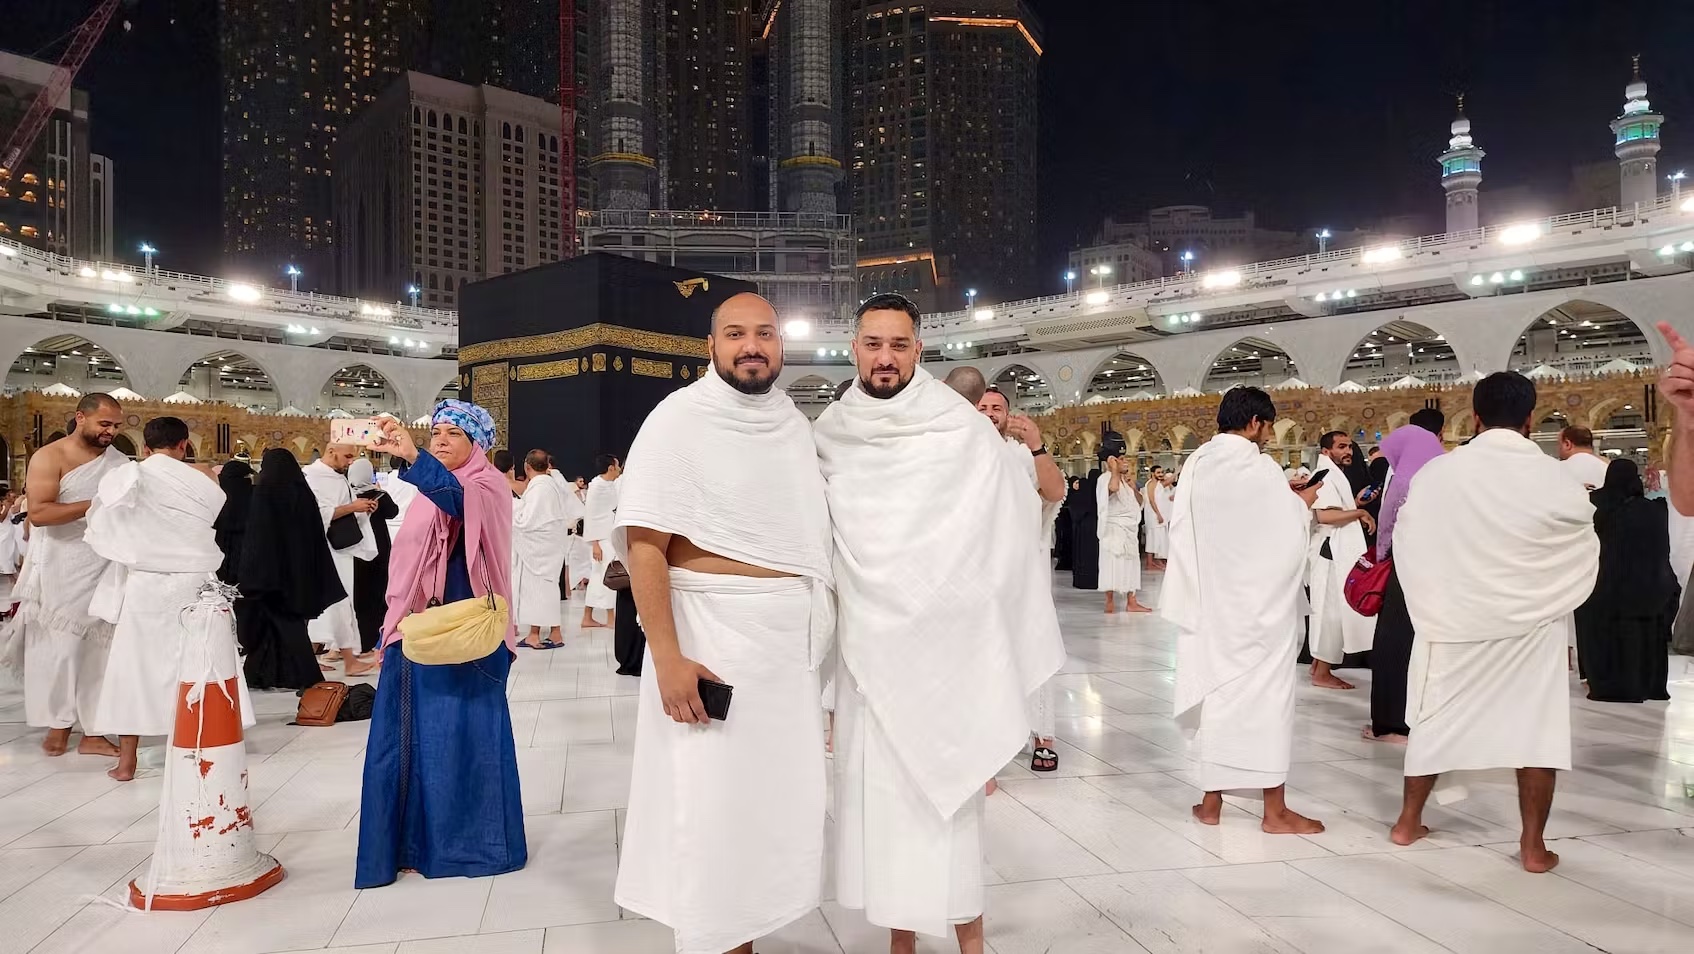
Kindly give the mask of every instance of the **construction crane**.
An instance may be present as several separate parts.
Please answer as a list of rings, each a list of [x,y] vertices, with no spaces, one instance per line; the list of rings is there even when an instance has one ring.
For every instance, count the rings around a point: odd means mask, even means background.
[[[576,0],[559,0],[559,51],[561,131],[560,177],[561,181],[561,223],[563,227],[563,257],[570,258],[577,254],[577,201],[578,197],[576,169],[576,83],[575,50]]]
[[[102,0],[98,7],[73,31],[68,47],[51,74],[47,83],[40,89],[0,152],[0,176],[9,176],[24,153],[33,148],[59,100],[67,91],[109,23],[121,0]]]

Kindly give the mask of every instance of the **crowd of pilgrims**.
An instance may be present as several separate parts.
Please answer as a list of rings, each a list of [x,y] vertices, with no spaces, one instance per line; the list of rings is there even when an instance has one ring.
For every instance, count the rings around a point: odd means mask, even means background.
[[[817,903],[815,887],[794,871],[768,870],[758,889],[798,905],[725,927],[698,908],[733,898],[737,885],[679,884],[669,873],[672,852],[714,851],[764,825],[809,830],[823,778],[788,779],[743,803],[711,802],[726,820],[714,834],[685,823],[675,772],[715,756],[698,747],[702,679],[744,688],[737,719],[717,730],[747,748],[747,772],[784,772],[799,754],[832,745],[844,801],[843,901],[880,923],[980,940],[981,876],[957,846],[979,844],[981,780],[906,777],[904,795],[873,780],[895,763],[897,735],[928,733],[938,766],[949,739],[969,739],[977,714],[954,724],[919,707],[868,717],[879,673],[899,685],[916,677],[904,658],[872,649],[916,609],[962,653],[949,664],[993,666],[967,649],[981,633],[913,588],[907,609],[850,599],[886,563],[883,592],[919,568],[875,527],[889,507],[877,475],[905,453],[896,443],[871,456],[885,427],[918,425],[938,444],[910,478],[939,491],[984,477],[956,453],[1003,444],[1015,461],[1014,478],[991,475],[933,540],[1025,510],[1039,495],[1045,534],[1006,536],[1031,556],[986,554],[1016,588],[988,586],[971,610],[1052,629],[1051,570],[1105,597],[1105,611],[1162,612],[1180,630],[1177,715],[1197,714],[1204,739],[1231,706],[1283,708],[1292,723],[1292,683],[1284,685],[1300,641],[1314,686],[1352,689],[1333,672],[1367,666],[1373,670],[1367,740],[1404,744],[1426,729],[1408,716],[1408,679],[1434,678],[1445,656],[1415,651],[1414,618],[1447,621],[1431,604],[1429,579],[1402,578],[1395,529],[1425,557],[1405,568],[1430,565],[1432,506],[1500,506],[1507,498],[1441,499],[1441,481],[1413,481],[1449,455],[1440,411],[1422,410],[1366,453],[1358,435],[1324,434],[1312,464],[1281,470],[1261,452],[1275,416],[1269,397],[1255,388],[1226,395],[1219,410],[1219,435],[1188,458],[1142,468],[1115,433],[1104,434],[1097,468],[1062,481],[1038,434],[995,388],[941,383],[901,356],[879,363],[814,431],[769,383],[781,366],[774,311],[755,295],[714,317],[719,368],[654,411],[630,455],[642,463],[618,486],[623,462],[600,457],[594,480],[565,480],[544,450],[518,460],[498,449],[490,413],[471,402],[443,401],[435,409],[426,447],[395,421],[384,422],[391,469],[380,475],[357,447],[332,445],[306,467],[280,447],[213,468],[222,506],[205,529],[222,555],[215,576],[238,593],[234,616],[247,686],[297,692],[339,676],[381,672],[367,747],[355,885],[391,884],[403,870],[428,876],[486,876],[521,868],[528,859],[506,687],[520,645],[537,652],[561,646],[564,601],[586,591],[582,626],[616,628],[619,672],[644,678],[620,904],[674,925],[680,950],[722,950]],[[1658,472],[1599,455],[1581,427],[1561,434],[1559,472],[1580,488],[1549,491],[1584,524],[1548,574],[1574,569],[1594,580],[1569,629],[1588,699],[1619,704],[1667,699],[1668,652],[1694,652],[1694,628],[1680,613],[1691,521],[1666,506]],[[420,665],[403,653],[400,622],[431,607],[500,596],[510,609],[506,637],[485,657],[454,665]],[[1281,802],[1288,738],[1249,747],[1275,750],[1261,768],[1218,747],[1198,756],[1201,823],[1217,824],[1220,791],[1264,788],[1266,831],[1321,832]],[[1018,645],[1004,651],[1040,676],[963,689],[1012,703],[1001,727],[1028,737],[1032,770],[1057,768],[1050,731],[1053,660]],[[1244,600],[1264,599],[1266,676],[1241,671],[1232,600],[1220,601],[1211,574],[1225,551],[1195,516],[1228,513]],[[1495,376],[1477,386],[1479,445],[1544,480],[1511,407],[1533,408],[1533,387],[1517,375]],[[670,562],[668,600],[652,652],[635,618],[633,589],[614,587],[610,573],[627,560],[641,598],[652,567]],[[30,552],[26,499],[10,493],[0,529],[0,571],[9,586]],[[1354,560],[1393,563],[1373,620],[1341,594]],[[861,309],[861,338],[917,332],[916,310],[897,296]],[[742,658],[712,638],[779,640],[776,628],[811,628],[809,647]],[[1411,777],[1397,843],[1422,837]],[[1164,573],[1160,608],[1139,601],[1144,573]],[[795,534],[767,525],[765,508],[793,509]],[[812,598],[835,587],[844,601],[840,623]],[[820,676],[822,626],[843,648]],[[888,873],[907,864],[939,865],[909,883]],[[790,714],[831,710],[831,734]],[[794,844],[805,868],[820,864],[821,845]],[[971,771],[1005,754],[977,747]],[[720,560],[750,572],[688,570]],[[1597,575],[1578,552],[1595,545]]]

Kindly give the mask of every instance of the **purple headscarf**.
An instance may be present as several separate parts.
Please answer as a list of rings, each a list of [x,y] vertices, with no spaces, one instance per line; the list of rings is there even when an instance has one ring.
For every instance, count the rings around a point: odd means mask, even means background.
[[[1390,553],[1392,533],[1398,510],[1405,501],[1413,478],[1424,465],[1445,453],[1441,438],[1419,426],[1407,425],[1394,430],[1380,445],[1393,470],[1379,513],[1376,552],[1379,561]]]

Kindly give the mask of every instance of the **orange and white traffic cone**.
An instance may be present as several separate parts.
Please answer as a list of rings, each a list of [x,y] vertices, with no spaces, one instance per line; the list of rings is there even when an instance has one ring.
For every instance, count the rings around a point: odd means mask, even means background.
[[[238,663],[230,589],[210,582],[181,614],[184,644],[180,658],[178,702],[159,811],[159,832],[148,877],[130,882],[130,906],[147,910],[194,910],[254,897],[281,881],[285,871],[274,858],[257,850],[248,799],[242,711],[242,676]]]

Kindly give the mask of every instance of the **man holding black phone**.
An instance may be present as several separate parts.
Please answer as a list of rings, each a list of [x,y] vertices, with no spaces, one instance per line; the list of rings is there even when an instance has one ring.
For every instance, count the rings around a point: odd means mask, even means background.
[[[784,360],[777,314],[764,298],[747,292],[730,297],[714,312],[709,343],[714,371],[668,397],[643,421],[621,480],[615,531],[649,646],[642,672],[628,812],[615,897],[619,905],[673,928],[681,954],[751,953],[753,942],[817,908],[821,894],[826,790],[818,669],[834,628],[831,524],[810,425],[783,390],[773,387]]]

